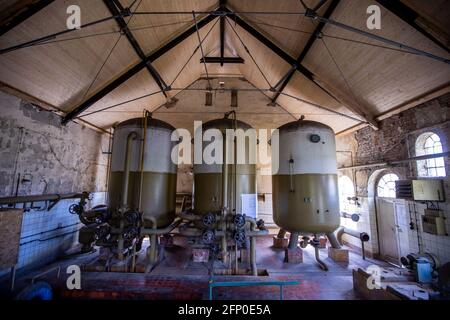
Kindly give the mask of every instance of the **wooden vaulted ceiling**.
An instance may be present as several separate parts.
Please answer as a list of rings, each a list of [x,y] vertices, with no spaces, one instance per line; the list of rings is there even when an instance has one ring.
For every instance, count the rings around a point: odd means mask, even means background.
[[[450,68],[447,64],[421,56],[402,52],[372,39],[329,25],[323,26],[321,39],[315,39],[308,49],[308,42],[319,23],[301,15],[239,14],[239,17],[295,61],[304,52],[301,63],[313,76],[294,71],[277,100],[277,107],[267,106],[274,92],[241,92],[237,112],[254,119],[258,126],[268,126],[304,115],[309,119],[327,123],[338,133],[361,124],[360,120],[375,120],[412,105],[437,92],[448,91],[450,80]],[[42,44],[0,55],[0,82],[68,113],[139,63],[141,59],[133,48],[125,35],[121,35],[116,21],[112,20],[79,30]],[[172,85],[173,90],[149,96],[97,113],[93,112],[161,90],[148,70],[144,68],[97,101],[81,114],[84,120],[102,128],[108,128],[116,122],[141,115],[143,109],[156,110],[169,122],[181,124],[179,118],[205,117],[225,108],[219,101],[201,113],[193,101],[203,92],[185,91],[180,95],[180,89],[190,86],[205,86],[205,71],[200,50],[194,51],[198,45],[198,37],[195,32],[153,61],[152,65],[166,83]],[[244,59],[244,64],[207,64],[210,77],[246,78],[245,87],[268,89],[276,84],[292,69],[292,65],[251,34],[230,16],[224,26],[225,56],[238,56]],[[438,45],[401,18],[381,5],[382,1],[360,0],[327,1],[317,13],[324,16],[333,3],[337,4],[331,15],[331,19],[366,30],[367,7],[372,4],[380,5],[382,12],[382,29],[370,32],[443,57],[449,58],[448,50]],[[145,55],[150,55],[193,26],[193,16],[185,14],[165,15],[137,15],[123,18]],[[21,23],[0,36],[0,49],[35,39],[65,29],[68,1],[55,0]],[[448,44],[448,17],[450,1],[438,0],[435,5],[421,1],[402,1],[419,16],[415,21],[443,43]],[[209,11],[218,8],[219,2],[215,0],[119,0],[124,7],[139,5],[138,12]],[[228,0],[226,4],[229,9],[238,12],[304,12],[299,0]],[[201,40],[208,34],[202,45],[205,56],[220,56],[220,17],[215,17],[199,30]],[[74,0],[69,2],[80,6],[83,24],[112,15],[103,0]],[[29,1],[0,1],[0,20],[4,22],[21,8],[37,2]],[[179,100],[175,112],[160,107],[176,94]],[[260,107],[246,108],[244,98],[261,103]],[[303,1],[309,7],[314,7],[320,0]],[[239,85],[240,81],[232,80],[225,83]],[[199,14],[197,20],[204,18],[206,14]],[[185,64],[184,70],[177,76]]]

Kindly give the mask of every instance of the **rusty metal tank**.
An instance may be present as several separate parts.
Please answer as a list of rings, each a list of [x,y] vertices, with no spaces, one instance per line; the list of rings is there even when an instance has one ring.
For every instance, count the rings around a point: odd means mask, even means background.
[[[256,217],[257,205],[256,176],[256,164],[250,162],[250,150],[249,145],[250,141],[247,137],[245,140],[245,159],[244,163],[236,164],[236,174],[231,160],[233,157],[234,147],[231,139],[227,140],[225,155],[226,155],[228,170],[227,204],[232,214],[235,208],[235,213]],[[203,215],[212,212],[217,212],[221,210],[222,200],[222,178],[223,164],[208,164],[203,161],[202,164],[194,164],[194,210],[195,214]],[[235,128],[244,130],[251,129],[250,125],[238,120],[224,118],[212,120],[203,124],[202,129],[202,133],[210,129],[216,129],[221,131],[223,135],[226,135],[226,130]],[[211,141],[203,141],[202,148],[202,153],[208,146]],[[234,205],[233,192],[232,191],[236,184],[236,209]],[[236,176],[236,183],[233,181]],[[251,150],[254,151],[256,157],[256,150]]]
[[[273,215],[275,223],[284,230],[303,234],[312,234],[331,233],[340,226],[337,165],[335,139],[334,131],[329,127],[319,122],[300,120],[283,125],[279,129],[279,151],[278,155],[279,163],[278,170],[274,167],[272,172],[273,204]],[[277,154],[272,154],[272,159],[276,158]],[[274,147],[272,153],[276,152]]]
[[[110,178],[108,190],[109,202],[109,207],[115,209],[125,206],[130,209],[142,211],[145,227],[153,227],[153,220],[158,228],[168,226],[175,219],[176,197],[177,165],[171,161],[171,153],[177,142],[171,140],[171,135],[175,128],[163,121],[147,117],[147,121],[142,118],[136,118],[125,121],[117,125],[114,132]],[[143,126],[146,122],[144,155],[142,159],[142,151],[144,136]],[[142,182],[141,179],[141,159],[143,160],[142,173]]]

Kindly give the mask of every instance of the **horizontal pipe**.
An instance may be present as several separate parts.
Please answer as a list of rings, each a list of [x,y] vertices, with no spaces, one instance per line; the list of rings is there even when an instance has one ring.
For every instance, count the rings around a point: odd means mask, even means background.
[[[370,236],[365,232],[362,232],[358,231],[343,227],[341,227],[336,231],[336,235],[337,237],[339,242],[342,244],[342,235],[345,234],[352,236],[356,238],[357,238],[363,242],[366,242],[370,240]]]
[[[189,214],[181,212],[176,214],[178,215],[177,216],[182,219],[184,220],[191,221],[199,221],[203,219],[203,217],[201,215]]]
[[[166,227],[161,229],[147,228],[141,228],[141,234],[144,235],[161,235],[169,233],[175,229],[182,221],[182,219],[180,218],[176,218],[173,223]]]
[[[87,197],[87,193],[69,193],[67,194],[60,194],[36,195],[22,196],[8,197],[0,198],[0,205],[7,205],[21,203],[25,203],[45,201],[54,201],[68,199],[79,199],[85,197]]]
[[[178,231],[180,235],[188,237],[193,237],[202,236],[203,232],[199,229],[193,228],[188,228],[184,229],[181,229]],[[257,230],[253,231],[246,231],[245,234],[248,237],[254,237],[263,236],[268,234],[268,230]],[[222,231],[216,231],[215,234],[216,237],[222,237],[224,236],[224,232]]]
[[[338,168],[338,170],[358,169],[362,168],[381,167],[390,166],[405,163],[416,161],[446,157],[450,155],[450,151],[448,152],[438,153],[434,154],[418,156],[405,159],[386,162],[373,163],[371,164],[357,165],[345,167]]]

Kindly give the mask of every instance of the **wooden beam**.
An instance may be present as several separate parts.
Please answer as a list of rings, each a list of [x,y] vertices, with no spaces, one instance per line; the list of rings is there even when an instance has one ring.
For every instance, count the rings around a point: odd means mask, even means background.
[[[313,33],[309,38],[305,46],[300,54],[297,59],[297,64],[301,64],[306,56],[309,52],[318,37],[321,33],[323,29],[326,24],[324,22],[320,22],[315,29]],[[295,70],[289,70],[287,74],[283,77],[284,81],[281,84],[277,91],[274,95],[272,99],[272,104],[276,104],[276,101],[292,78]],[[330,18],[332,14],[335,10],[340,1],[341,0],[332,0],[326,11],[323,16],[326,18]]]
[[[221,66],[223,66],[224,53],[225,49],[225,16],[221,16],[220,19],[220,58],[222,59]],[[222,10],[226,5],[227,0],[220,0],[219,3],[219,10]]]
[[[369,123],[374,128],[379,128],[376,122],[373,118],[368,109],[363,110],[356,103],[352,102],[352,99],[348,98],[346,94],[328,84],[317,76],[315,74],[300,63],[294,58],[269,39],[244,20],[235,14],[232,18],[238,25],[271,50],[290,65],[295,66],[297,71],[298,71],[304,76],[315,84],[319,88],[331,97],[341,103],[350,110],[354,112],[363,119],[362,121]],[[227,13],[233,13],[228,8]],[[327,89],[324,84],[328,87]]]
[[[361,123],[341,131],[335,134],[336,137],[338,137],[346,135],[354,132],[363,128],[367,127],[369,125],[366,123]]]
[[[119,0],[102,0],[107,7],[112,15],[115,19],[121,31],[126,37],[130,45],[131,45],[135,52],[142,61],[146,61],[146,56],[138,42],[128,27],[128,25],[124,18],[120,15],[124,13],[124,9]],[[161,90],[163,95],[167,98],[166,90],[167,86],[163,79],[157,71],[152,65],[150,61],[147,61],[146,67],[149,72],[150,76],[154,79],[158,86]]]
[[[229,64],[241,64],[245,62],[243,58],[239,57],[222,57],[224,58],[218,57],[204,57],[206,58],[201,58],[200,61],[202,63],[206,62],[207,63],[220,63],[222,66],[224,63]]]
[[[0,36],[1,36],[11,30],[37,13],[55,1],[53,0],[39,0],[41,1],[36,1],[26,7],[26,9],[22,10],[18,13],[9,19],[4,23],[0,27]]]

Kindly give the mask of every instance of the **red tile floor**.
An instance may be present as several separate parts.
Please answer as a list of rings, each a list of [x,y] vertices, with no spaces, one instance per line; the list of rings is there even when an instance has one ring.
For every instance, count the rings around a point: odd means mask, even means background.
[[[82,272],[81,277],[82,290],[67,290],[65,283],[67,278],[66,267],[72,264],[80,265],[95,259],[98,253],[87,254],[59,261],[53,264],[23,275],[19,275],[16,281],[17,290],[24,286],[35,275],[56,266],[61,266],[61,274],[60,279],[56,279],[56,271],[51,272],[42,278],[49,281],[55,289],[56,298],[83,299],[202,299],[208,299],[208,282],[210,278],[207,265],[191,261],[190,249],[185,246],[184,238],[175,237],[175,246],[164,249],[164,258],[152,272],[147,274],[142,273]],[[300,281],[299,285],[284,287],[284,299],[292,300],[307,299],[317,299],[348,300],[359,299],[358,295],[353,291],[352,274],[352,269],[360,267],[364,268],[374,264],[388,266],[384,262],[371,259],[363,260],[360,254],[350,251],[350,263],[337,263],[328,258],[326,249],[321,249],[321,259],[330,267],[328,272],[322,271],[315,261],[313,248],[309,246],[303,252],[304,258],[302,264],[290,264],[284,263],[284,250],[272,248],[272,236],[258,238],[256,251],[258,269],[267,269],[268,276],[258,277],[256,280],[272,281],[277,280],[293,280]],[[279,299],[279,287],[257,287],[220,287],[214,289],[214,299],[241,300]],[[254,277],[248,276],[220,276],[214,275],[214,281],[243,280],[255,281]],[[4,279],[0,286],[5,288],[9,285]]]

